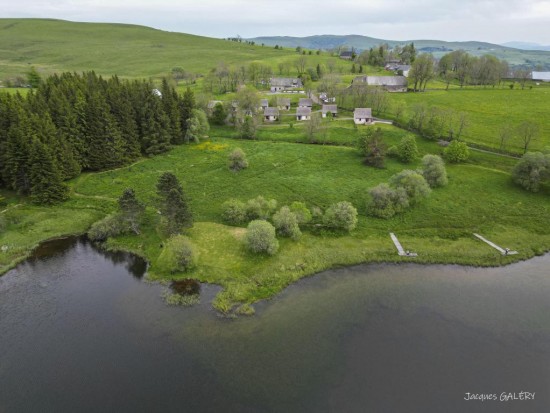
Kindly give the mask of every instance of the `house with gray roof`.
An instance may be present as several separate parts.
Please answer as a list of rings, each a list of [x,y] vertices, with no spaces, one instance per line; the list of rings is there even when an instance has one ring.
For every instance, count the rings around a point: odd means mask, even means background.
[[[307,107],[312,108],[313,104],[313,100],[309,98],[300,98],[298,103],[298,107]]]
[[[357,124],[373,124],[372,109],[370,108],[356,108],[354,112],[354,123]]]
[[[333,117],[336,117],[338,113],[337,106],[338,105],[332,104],[324,104],[323,103],[321,112],[323,118],[327,117],[327,113],[331,113]]]
[[[268,99],[260,99],[260,108],[258,109],[263,110],[269,106]]]
[[[297,78],[272,78],[270,81],[270,88],[271,92],[291,91],[295,91],[303,86],[301,79]]]
[[[264,110],[264,121],[271,122],[275,121],[279,119],[279,109],[274,107],[266,107]]]
[[[280,110],[290,110],[291,104],[291,99],[289,98],[277,98],[277,105]]]
[[[298,107],[296,111],[296,120],[299,121],[310,120],[311,118],[311,108],[309,107]]]
[[[407,92],[407,78],[404,76],[356,76],[352,82],[352,86],[355,85],[363,85],[381,87],[390,92]]]
[[[352,60],[353,58],[353,52],[351,51],[344,51],[340,53],[340,58],[346,60]]]

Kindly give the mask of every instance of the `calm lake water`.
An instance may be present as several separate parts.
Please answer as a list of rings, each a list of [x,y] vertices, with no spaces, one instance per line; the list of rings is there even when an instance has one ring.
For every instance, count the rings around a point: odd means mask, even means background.
[[[192,308],[168,307],[161,297],[165,287],[142,281],[146,263],[130,255],[104,253],[80,238],[49,243],[39,249],[35,257],[0,278],[0,412],[7,412],[437,412],[550,412],[550,255],[502,268],[482,269],[453,266],[367,265],[328,271],[293,285],[273,300],[256,305],[256,316],[231,320],[219,318],[209,305],[219,287],[202,285],[200,304]],[[525,391],[535,394],[535,401],[463,401],[466,393],[500,394]]]

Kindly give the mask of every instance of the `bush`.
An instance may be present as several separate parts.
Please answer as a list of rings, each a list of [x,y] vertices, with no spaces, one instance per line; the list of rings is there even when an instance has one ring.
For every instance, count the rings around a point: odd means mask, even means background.
[[[387,183],[383,183],[369,190],[370,199],[367,205],[367,209],[370,215],[386,219],[393,217],[397,213],[401,212],[409,206],[408,196],[404,188],[391,188]]]
[[[532,192],[538,192],[541,181],[549,177],[550,175],[550,155],[545,155],[540,152],[528,152],[521,158],[515,166],[512,172],[512,177],[515,183],[519,184],[525,189]]]
[[[432,155],[428,154],[422,158],[422,163],[423,167],[422,174],[431,188],[445,186],[448,182],[445,166],[443,161],[440,157],[436,155]]]
[[[466,143],[454,140],[447,146],[444,152],[445,157],[448,161],[452,163],[456,163],[465,162],[469,157],[469,149]]]
[[[273,222],[278,234],[284,237],[289,237],[295,240],[300,239],[301,233],[296,215],[292,212],[288,206],[283,206],[278,212],[274,214],[273,218]]]
[[[403,188],[406,192],[410,205],[417,203],[430,194],[431,190],[428,184],[423,176],[416,172],[411,170],[403,170],[403,171],[395,175],[390,178],[390,183],[395,189]]]
[[[0,234],[4,232],[7,228],[8,226],[8,221],[4,215],[5,214],[0,214]]]
[[[235,148],[230,154],[228,160],[228,166],[232,171],[237,172],[248,167],[248,162],[245,154],[243,150],[239,148]]]
[[[236,199],[230,199],[222,205],[223,212],[222,213],[222,219],[227,223],[233,225],[237,225],[241,224],[245,222],[247,217],[245,204],[241,201]]]
[[[386,153],[387,156],[390,157],[395,158],[399,158],[399,152],[397,146],[394,145],[394,146],[389,147]]]
[[[215,106],[212,112],[211,118],[213,123],[217,125],[224,125],[227,117],[227,112],[224,107],[222,103],[218,102]]]
[[[414,159],[418,157],[418,150],[416,142],[416,138],[412,135],[405,135],[401,140],[397,147],[397,151],[398,157],[401,161],[405,163],[411,163]]]
[[[248,226],[245,241],[248,249],[255,253],[266,253],[273,256],[278,250],[279,244],[275,234],[275,229],[269,222],[261,220],[253,220]]]
[[[101,220],[94,223],[88,231],[87,234],[88,238],[92,241],[104,241],[111,237],[118,236],[124,232],[124,227],[122,221],[118,215],[109,215]]]
[[[263,219],[269,219],[277,207],[277,201],[272,199],[268,201],[261,196],[256,197],[258,198],[252,199],[247,201],[245,209],[246,209],[246,216],[248,220]]]
[[[303,225],[311,222],[312,218],[312,214],[307,207],[305,203],[296,201],[290,205],[290,211],[295,214],[299,225]]]
[[[327,227],[333,229],[351,231],[357,226],[357,210],[350,202],[344,201],[332,205],[327,209],[323,217],[323,224]]]
[[[167,240],[158,260],[158,265],[161,270],[172,273],[188,271],[196,265],[196,255],[193,246],[186,236],[178,235],[174,235]]]

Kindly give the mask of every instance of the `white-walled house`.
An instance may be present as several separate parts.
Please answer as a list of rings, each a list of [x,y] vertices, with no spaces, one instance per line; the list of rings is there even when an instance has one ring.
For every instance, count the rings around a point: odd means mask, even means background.
[[[338,113],[337,105],[334,104],[328,105],[323,104],[322,107],[321,113],[323,118],[326,118],[328,113],[331,113],[333,117],[336,117]]]
[[[357,124],[373,124],[372,109],[370,108],[356,108],[354,112],[354,123]]]
[[[274,107],[266,107],[264,110],[264,121],[271,122],[275,121],[279,119],[279,109]]]
[[[310,120],[311,118],[311,108],[309,107],[298,107],[296,111],[296,119],[297,121],[301,121]]]
[[[313,104],[313,103],[312,99],[308,98],[300,98],[299,100],[298,107],[307,107],[312,108]]]

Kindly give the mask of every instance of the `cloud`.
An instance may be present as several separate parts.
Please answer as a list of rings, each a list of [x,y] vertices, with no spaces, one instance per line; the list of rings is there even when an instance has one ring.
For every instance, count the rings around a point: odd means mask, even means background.
[[[463,0],[459,1],[431,0],[342,0],[337,2],[325,0],[235,0],[231,1],[211,0],[194,1],[182,0],[175,1],[167,0],[150,1],[136,0],[61,0],[55,1],[22,0],[3,5],[3,15],[13,17],[45,17],[84,21],[119,22],[141,24],[169,30],[221,37],[239,34],[246,37],[265,35],[360,34],[399,40],[426,37],[446,40],[472,38],[491,41],[528,40],[550,43],[550,31],[545,27],[550,18],[550,3],[546,0]]]

